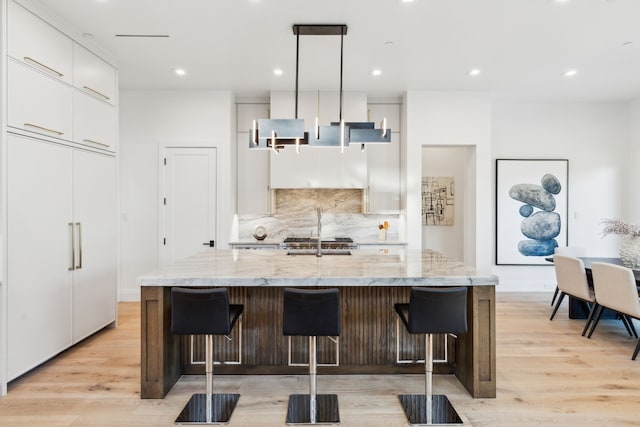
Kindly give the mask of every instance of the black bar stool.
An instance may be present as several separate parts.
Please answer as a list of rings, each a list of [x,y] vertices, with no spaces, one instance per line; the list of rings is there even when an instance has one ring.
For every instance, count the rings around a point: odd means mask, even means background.
[[[310,393],[306,395],[296,394],[289,396],[286,424],[335,424],[340,423],[338,403],[337,394],[326,394],[316,395],[316,371],[317,367],[316,354],[316,336],[339,336],[341,331],[339,289],[315,290],[306,290],[285,288],[284,293],[283,324],[283,335],[288,336],[309,336],[309,363]]]
[[[229,304],[227,288],[206,289],[172,288],[172,320],[171,329],[174,334],[191,335],[205,335],[205,354],[206,394],[194,394],[175,421],[179,424],[227,424],[239,398],[240,394],[213,394],[213,335],[229,335],[237,320],[241,317],[244,306]]]
[[[454,288],[412,288],[409,304],[395,304],[394,308],[410,334],[425,334],[425,395],[398,395],[410,425],[434,425],[463,424],[461,419],[445,395],[433,395],[432,385],[433,367],[433,334],[458,334],[467,332],[467,320],[466,303],[467,290],[465,286]]]

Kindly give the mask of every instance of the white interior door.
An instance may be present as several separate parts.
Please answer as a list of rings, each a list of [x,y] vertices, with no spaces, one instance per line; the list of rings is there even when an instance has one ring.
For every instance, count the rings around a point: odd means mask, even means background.
[[[164,235],[162,243],[163,249],[161,263],[165,266],[169,265],[178,260],[194,254],[204,249],[203,244],[216,239],[216,148],[181,148],[166,147],[165,152],[164,178],[165,194],[162,206],[164,210]]]

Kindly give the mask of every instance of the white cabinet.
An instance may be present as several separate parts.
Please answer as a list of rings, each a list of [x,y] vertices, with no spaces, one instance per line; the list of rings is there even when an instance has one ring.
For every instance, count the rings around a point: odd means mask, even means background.
[[[117,139],[117,73],[115,68],[14,1],[8,1],[8,18],[7,113],[8,126],[42,136],[75,142],[90,147],[115,152]]]
[[[116,110],[114,106],[94,98],[94,97],[79,91],[73,91],[73,140],[77,143],[114,152],[116,151],[116,131],[117,127],[116,122]]]
[[[53,356],[93,332],[115,320],[116,286],[116,201],[115,158],[8,133],[7,144],[8,264],[7,268],[8,324],[8,378],[13,379]]]
[[[116,209],[117,204],[116,189],[116,163],[114,157],[81,150],[73,150],[73,221],[76,227],[77,250],[80,257],[76,262],[77,267],[73,272],[73,342],[75,343],[114,321],[116,314],[116,289],[117,255],[116,241],[117,220]]]
[[[8,60],[8,126],[47,136],[68,140],[72,140],[72,98],[73,90],[70,86],[62,84],[55,79],[41,73],[16,61]]]
[[[269,104],[260,104],[237,104],[237,111],[237,214],[262,214],[270,212],[269,167],[270,153],[264,150],[249,149],[249,136],[253,120],[269,117]]]
[[[72,76],[73,41],[41,19],[13,1],[8,1],[8,8],[7,32],[8,38],[8,52],[9,56],[60,80],[72,84]]]
[[[270,183],[272,188],[365,188],[367,184],[367,152],[362,152],[359,145],[346,146],[343,154],[338,148],[301,147],[298,155],[292,146],[277,153],[270,153]],[[301,92],[299,96],[299,117],[305,119],[305,129],[313,133],[315,118],[319,111],[319,125],[328,125],[332,122],[337,122],[339,118],[339,92]],[[366,121],[366,95],[359,93],[343,93],[343,120],[348,121]],[[294,104],[294,93],[272,93],[271,106],[272,118],[293,118]]]
[[[366,146],[367,158],[367,213],[398,213],[400,209],[400,110],[400,104],[374,104],[369,106],[369,118],[379,126],[383,119],[387,118],[387,125],[392,131],[390,144],[370,144]]]
[[[72,276],[69,270],[72,266],[71,241],[72,223],[72,152],[64,146],[39,142],[27,138],[8,135],[8,237],[8,378],[13,379],[68,347],[72,342]]]
[[[109,103],[115,106],[117,89],[116,84],[116,70],[110,65],[97,56],[78,44],[74,42],[73,53],[74,51],[73,64],[73,85],[77,88],[101,100]]]

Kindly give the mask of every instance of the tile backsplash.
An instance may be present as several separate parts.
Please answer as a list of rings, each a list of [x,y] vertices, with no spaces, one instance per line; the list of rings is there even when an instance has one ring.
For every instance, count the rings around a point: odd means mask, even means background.
[[[322,212],[322,238],[343,237],[350,237],[357,241],[369,241],[378,239],[378,225],[386,221],[390,224],[387,233],[387,240],[397,241],[399,237],[398,222],[398,214],[389,214],[379,215],[362,213],[364,204],[364,190],[360,189],[277,189],[275,193],[275,213],[270,215],[238,215],[238,236],[231,236],[231,241],[253,240],[253,232],[257,226],[264,226],[267,230],[269,240],[282,240],[287,237],[306,237],[315,236],[317,232],[317,219],[316,206],[320,205]]]

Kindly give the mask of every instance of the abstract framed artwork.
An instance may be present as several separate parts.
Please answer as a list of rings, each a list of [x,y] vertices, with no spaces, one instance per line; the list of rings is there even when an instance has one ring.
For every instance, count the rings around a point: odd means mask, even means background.
[[[422,225],[435,225],[452,226],[454,221],[454,177],[422,177]]]
[[[555,247],[567,245],[568,192],[568,159],[496,159],[496,265],[551,265],[544,259],[553,254]]]

